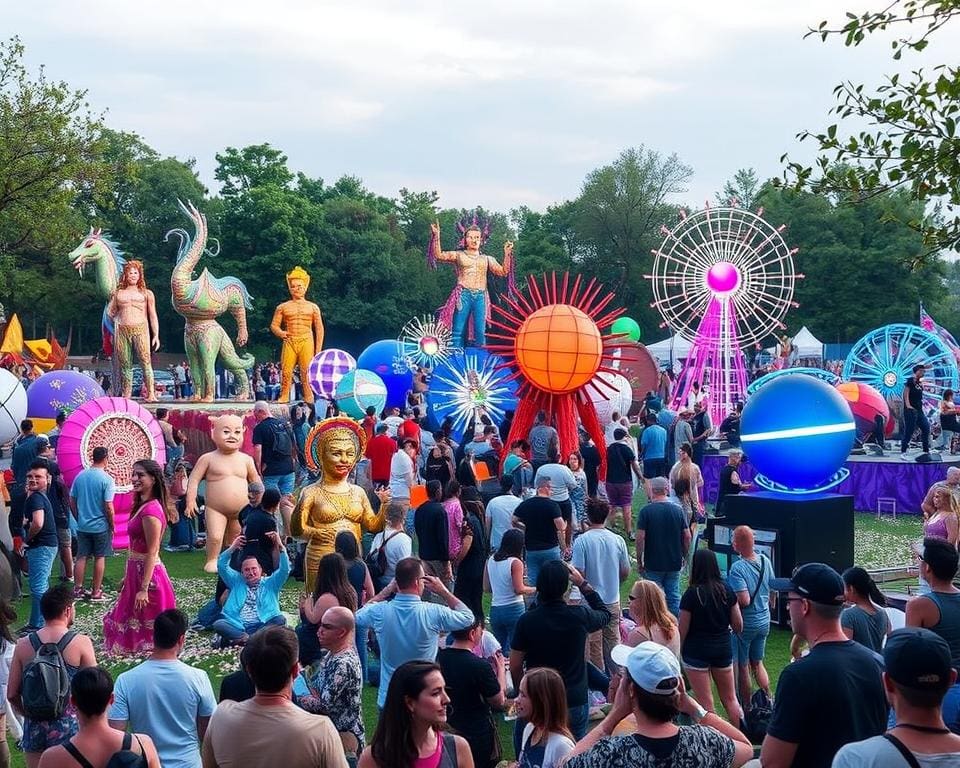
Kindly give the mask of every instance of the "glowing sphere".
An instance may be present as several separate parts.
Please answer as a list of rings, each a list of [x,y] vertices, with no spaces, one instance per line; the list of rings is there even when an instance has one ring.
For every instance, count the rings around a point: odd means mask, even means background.
[[[23,387],[19,378],[5,369],[0,369],[0,444],[5,444],[20,433],[20,423],[27,415],[28,406],[27,393]]]
[[[434,337],[426,336],[420,339],[419,344],[420,351],[425,355],[429,357],[435,356],[439,350],[439,341]]]
[[[885,435],[890,436],[897,424],[890,418],[889,407],[882,395],[875,389],[869,385],[862,382],[842,382],[835,387],[847,401],[854,416],[858,436],[863,437],[873,432],[875,416],[883,416],[885,424]]]
[[[35,432],[45,433],[54,427],[57,414],[62,410],[68,415],[87,402],[104,396],[104,391],[94,379],[78,371],[66,370],[57,370],[43,374],[32,383],[27,392],[28,409],[27,415],[34,423]]]
[[[342,350],[332,348],[323,350],[314,357],[308,369],[308,380],[314,393],[322,398],[329,399],[334,397],[338,383],[344,375],[357,367],[356,360],[348,353]]]
[[[336,389],[335,398],[338,406],[344,414],[356,419],[363,418],[368,407],[373,406],[378,414],[386,406],[387,389],[381,377],[374,372],[362,369],[356,369],[344,375],[340,380]]]
[[[637,342],[641,339],[641,329],[639,325],[634,319],[627,317],[619,317],[613,324],[611,328],[611,333],[618,335],[625,334],[630,341]]]
[[[740,283],[740,273],[736,266],[729,262],[725,261],[720,261],[713,264],[708,270],[706,276],[707,287],[715,293],[725,294],[732,292],[738,288]]]
[[[741,419],[741,440],[750,461],[766,479],[795,492],[813,492],[827,487],[847,458],[854,444],[855,422],[848,403],[837,389],[824,382],[809,376],[785,376],[768,383],[747,400]]]
[[[394,407],[404,407],[406,400],[406,394],[412,384],[412,376],[402,344],[395,339],[386,339],[375,342],[366,348],[357,358],[357,368],[375,372],[383,381],[387,390],[387,405]]]
[[[538,309],[525,320],[516,335],[514,350],[518,366],[530,384],[548,393],[561,394],[575,391],[589,382],[597,372],[601,363],[603,349],[600,331],[594,321],[578,308],[569,305],[553,304]]]

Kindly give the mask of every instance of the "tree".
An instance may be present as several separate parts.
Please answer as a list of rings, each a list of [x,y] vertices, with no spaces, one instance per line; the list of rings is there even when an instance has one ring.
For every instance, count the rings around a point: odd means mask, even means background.
[[[728,180],[724,185],[722,192],[716,194],[716,200],[719,205],[734,205],[749,210],[755,209],[757,197],[760,190],[760,183],[754,168],[738,169],[732,180]]]
[[[293,181],[294,177],[287,167],[287,157],[279,150],[272,148],[268,142],[260,145],[251,145],[239,150],[229,146],[224,152],[215,155],[218,165],[214,177],[222,183],[221,194],[225,197],[232,197],[256,187],[272,186],[286,187]]]
[[[956,135],[960,103],[960,68],[941,64],[928,71],[919,69],[904,77],[898,73],[888,76],[883,84],[872,88],[845,80],[834,89],[838,103],[831,111],[839,120],[819,133],[803,131],[798,138],[815,142],[821,154],[812,167],[789,161],[786,174],[798,188],[808,186],[815,191],[835,192],[845,199],[867,199],[897,189],[907,189],[919,202],[945,200],[951,208],[960,205],[960,136]],[[856,14],[848,12],[846,24],[832,27],[826,20],[809,32],[824,39],[840,36],[847,47],[855,47],[875,33],[907,26],[912,34],[892,40],[893,59],[899,61],[904,53],[924,51],[936,32],[960,13],[959,0],[893,0],[881,10]],[[944,218],[929,216],[924,208],[911,210],[914,217],[903,222],[922,233],[924,248],[915,259],[915,263],[931,257],[936,251],[960,245],[960,214],[953,210]],[[870,127],[844,131],[844,122]]]

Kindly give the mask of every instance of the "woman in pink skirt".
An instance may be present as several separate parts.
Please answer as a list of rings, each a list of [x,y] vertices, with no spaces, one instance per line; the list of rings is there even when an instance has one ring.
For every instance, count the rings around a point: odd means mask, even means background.
[[[153,650],[153,621],[161,612],[176,606],[173,588],[159,555],[163,531],[166,521],[167,498],[162,469],[156,461],[146,459],[134,463],[132,471],[132,483],[135,494],[134,508],[128,524],[129,550],[122,587],[117,602],[104,618],[104,637],[106,652],[115,654],[148,652]]]

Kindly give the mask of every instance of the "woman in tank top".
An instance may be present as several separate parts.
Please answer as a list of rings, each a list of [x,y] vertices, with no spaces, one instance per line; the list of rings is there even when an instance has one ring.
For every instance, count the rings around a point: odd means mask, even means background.
[[[525,610],[524,596],[534,594],[537,589],[524,583],[524,563],[523,559],[524,533],[520,529],[511,528],[504,533],[498,551],[488,559],[484,575],[484,590],[492,594],[490,614],[490,629],[502,647],[504,656],[509,657],[514,632],[517,622]]]
[[[866,570],[860,567],[853,567],[845,570],[842,576],[845,586],[844,599],[851,605],[843,610],[841,617],[841,625],[847,637],[880,654],[886,637],[891,631],[890,620],[884,608],[886,600]]]
[[[654,582],[647,580],[637,580],[629,591],[629,615],[636,625],[628,636],[627,645],[634,647],[645,641],[651,641],[668,648],[679,660],[680,656],[680,634],[676,619],[668,610],[662,588]]]
[[[439,666],[431,662],[411,661],[398,666],[391,678],[384,706],[370,745],[364,749],[357,768],[472,768],[473,760],[469,745],[465,739],[446,732],[447,710],[450,700],[445,689],[445,682]]]
[[[946,485],[939,485],[934,490],[932,501],[934,512],[928,517],[923,526],[924,537],[933,537],[945,539],[956,547],[960,538],[960,505],[954,495]]]

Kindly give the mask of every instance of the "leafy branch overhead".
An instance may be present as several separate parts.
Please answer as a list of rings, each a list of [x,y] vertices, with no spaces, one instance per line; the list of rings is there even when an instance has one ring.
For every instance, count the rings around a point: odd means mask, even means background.
[[[906,189],[919,201],[937,204],[936,209],[902,222],[922,233],[925,248],[919,260],[927,259],[939,250],[956,248],[960,241],[960,136],[957,131],[960,108],[960,68],[944,64],[888,75],[883,83],[875,86],[844,81],[834,89],[837,105],[830,111],[838,120],[821,132],[802,131],[797,138],[816,142],[820,155],[812,166],[790,161],[787,154],[782,159],[787,165],[785,177],[797,187],[837,195],[840,199],[857,201],[898,189]],[[848,47],[860,46],[870,35],[909,32],[891,39],[892,58],[899,62],[905,53],[919,53],[928,47],[935,33],[960,13],[960,0],[896,0],[880,11],[846,15],[846,22],[836,27],[825,21],[808,33],[824,40],[839,36]],[[844,130],[847,123],[867,126],[860,130]]]

